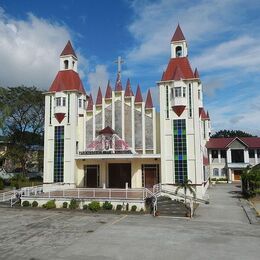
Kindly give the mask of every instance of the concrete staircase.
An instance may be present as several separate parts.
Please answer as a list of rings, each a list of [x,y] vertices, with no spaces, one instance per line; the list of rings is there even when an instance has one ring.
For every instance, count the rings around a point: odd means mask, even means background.
[[[159,215],[164,216],[186,217],[190,217],[190,208],[187,206],[182,202],[175,200],[171,200],[171,199],[164,196],[160,197],[158,197],[157,202],[157,210]]]

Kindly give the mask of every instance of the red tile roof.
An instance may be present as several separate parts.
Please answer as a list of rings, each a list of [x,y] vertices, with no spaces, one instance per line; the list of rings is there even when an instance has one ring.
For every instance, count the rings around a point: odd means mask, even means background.
[[[185,79],[194,79],[194,75],[190,65],[189,61],[187,57],[181,57],[177,58],[171,58],[169,62],[166,70],[164,74],[163,73],[162,81],[173,80],[179,80],[180,78]]]
[[[99,131],[100,136],[102,134],[107,134],[112,135],[116,133],[110,126],[108,126],[103,129]]]
[[[150,89],[149,88],[147,95],[145,106],[146,110],[147,109],[153,108],[152,96],[151,95]]]
[[[93,100],[92,95],[91,93],[88,100],[87,111],[93,111]]]
[[[70,41],[68,41],[65,47],[60,55],[60,56],[71,55],[72,55],[77,58],[77,57]]]
[[[131,88],[130,80],[128,78],[125,91],[125,97],[129,97],[134,96],[133,92]]]
[[[115,90],[116,91],[122,91],[123,90],[121,81],[120,74],[118,73],[116,81]]]
[[[207,142],[206,147],[210,149],[226,149],[233,141],[237,139],[238,140],[245,144],[248,148],[260,148],[260,137],[232,137],[228,138],[209,138],[211,139]]]
[[[186,40],[185,39],[185,38],[179,24],[178,25],[173,36],[171,40],[171,42],[178,41]]]
[[[56,76],[49,90],[51,92],[71,91],[77,91],[85,95],[87,95],[86,94],[85,90],[78,73],[73,70],[65,70],[63,71],[59,71]]]
[[[140,86],[138,85],[135,98],[135,103],[139,103],[143,102],[143,100],[141,92]]]
[[[102,95],[101,88],[99,87],[97,96],[96,101],[96,105],[102,105]]]
[[[108,81],[107,87],[105,95],[106,100],[107,99],[112,98],[112,89],[110,85],[110,81]]]

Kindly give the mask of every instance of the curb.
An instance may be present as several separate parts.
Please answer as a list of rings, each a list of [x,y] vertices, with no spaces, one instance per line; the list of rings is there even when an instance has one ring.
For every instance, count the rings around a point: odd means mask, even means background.
[[[260,217],[259,219],[256,215],[256,211],[254,207],[246,200],[244,199],[240,199],[241,205],[241,206],[243,209],[248,219],[250,224],[259,224],[260,226]]]

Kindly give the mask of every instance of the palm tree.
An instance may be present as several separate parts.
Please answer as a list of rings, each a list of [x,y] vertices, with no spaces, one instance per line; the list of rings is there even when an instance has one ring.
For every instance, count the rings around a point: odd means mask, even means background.
[[[188,191],[192,194],[195,199],[196,197],[196,193],[191,184],[192,184],[192,181],[186,178],[185,177],[184,181],[177,184],[177,187],[175,191],[175,194],[177,194],[180,189],[183,189],[184,191],[184,195],[185,203],[186,205],[186,199],[187,191]]]

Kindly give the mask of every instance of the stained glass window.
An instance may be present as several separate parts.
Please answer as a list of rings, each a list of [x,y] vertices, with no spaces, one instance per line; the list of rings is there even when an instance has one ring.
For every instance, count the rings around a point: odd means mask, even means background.
[[[54,149],[54,182],[63,182],[64,163],[64,126],[56,126],[55,129]]]
[[[184,181],[187,177],[187,156],[186,127],[186,123],[185,119],[176,119],[178,120],[173,120],[174,138],[174,155],[175,175],[175,183],[180,183]]]

